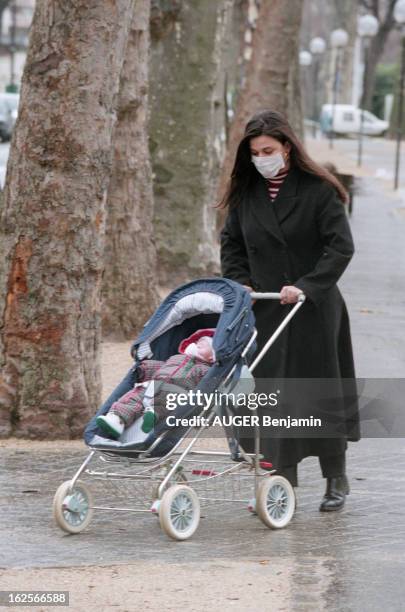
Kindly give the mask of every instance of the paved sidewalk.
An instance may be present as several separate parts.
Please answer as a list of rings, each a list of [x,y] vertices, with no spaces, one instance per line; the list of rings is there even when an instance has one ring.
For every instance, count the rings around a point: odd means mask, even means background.
[[[355,196],[353,214],[350,222],[354,238],[356,251],[353,259],[339,284],[348,305],[351,321],[354,344],[356,371],[358,377],[381,378],[405,378],[405,276],[405,199],[402,193],[394,193],[391,182],[372,178],[375,172],[366,166],[359,170],[353,159],[339,151],[340,142],[336,141],[334,150],[328,149],[328,144],[326,140],[318,141],[310,140],[306,143],[310,152],[319,162],[332,161],[340,172],[355,174],[360,192]]]
[[[12,568],[22,568],[18,585],[26,575],[27,585],[33,575],[30,569],[34,567],[38,588],[51,588],[55,581],[53,567],[65,567],[72,590],[81,566],[124,564],[133,567],[132,586],[146,597],[144,588],[155,562],[160,562],[153,579],[160,578],[163,593],[153,595],[153,604],[143,604],[143,609],[178,609],[183,603],[188,611],[204,609],[186,597],[197,583],[202,603],[216,610],[314,610],[370,612],[385,610],[392,612],[403,610],[405,563],[405,441],[369,439],[349,447],[348,470],[352,490],[345,509],[340,514],[322,515],[317,510],[324,486],[316,460],[308,457],[301,465],[297,513],[287,529],[272,533],[244,508],[215,506],[207,511],[194,538],[186,543],[170,542],[161,531],[154,517],[121,514],[112,520],[108,514],[99,513],[86,531],[77,536],[63,535],[51,522],[51,504],[54,491],[61,482],[72,475],[86,453],[79,443],[46,443],[0,442],[2,504],[1,565],[3,570],[2,589],[17,580]],[[350,311],[358,377],[404,377],[405,351],[404,331],[405,327],[405,215],[402,201],[388,193],[377,180],[365,176],[361,183],[361,193],[356,197],[352,225],[356,247],[356,254],[340,285]],[[167,576],[183,575],[184,593],[176,580],[165,580]],[[203,565],[207,579],[198,581],[197,577]],[[98,601],[93,589],[92,601]],[[170,599],[174,607],[165,606]],[[232,590],[232,575],[236,585]],[[223,589],[217,589],[223,579]]]

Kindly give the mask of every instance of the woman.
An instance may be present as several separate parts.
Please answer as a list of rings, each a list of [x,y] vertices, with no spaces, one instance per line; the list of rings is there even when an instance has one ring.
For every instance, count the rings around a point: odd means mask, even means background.
[[[261,451],[293,485],[297,486],[297,464],[306,456],[318,456],[323,476],[327,481],[326,491],[320,506],[321,511],[340,510],[344,505],[349,488],[345,471],[345,453],[348,440],[359,440],[358,414],[354,384],[354,368],[348,315],[345,304],[336,284],[353,255],[354,247],[343,204],[347,198],[345,190],[334,176],[311,160],[284,117],[277,112],[263,111],[250,119],[238,148],[229,186],[221,205],[228,207],[228,215],[221,236],[221,264],[223,276],[238,281],[250,290],[281,292],[280,303],[260,299],[254,304],[259,350],[287,313],[285,305],[295,304],[302,291],[307,300],[254,371],[255,378],[270,379],[278,378],[333,379],[335,407],[344,427],[341,437],[270,439],[262,429]],[[343,379],[353,380],[349,395]]]

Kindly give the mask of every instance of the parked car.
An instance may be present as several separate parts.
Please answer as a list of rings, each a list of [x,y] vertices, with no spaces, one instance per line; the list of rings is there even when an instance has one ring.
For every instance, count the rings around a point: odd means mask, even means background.
[[[12,131],[16,121],[18,112],[19,94],[9,93],[0,93],[0,139],[3,141],[9,141],[11,137]]]
[[[367,110],[362,110],[356,106],[343,104],[331,105],[333,104],[324,104],[321,111],[320,123],[322,132],[327,135],[331,133],[344,135],[353,134],[359,134],[361,127],[361,115],[363,111],[363,124],[362,131],[364,135],[380,136],[385,134],[389,126],[388,122],[380,119]]]

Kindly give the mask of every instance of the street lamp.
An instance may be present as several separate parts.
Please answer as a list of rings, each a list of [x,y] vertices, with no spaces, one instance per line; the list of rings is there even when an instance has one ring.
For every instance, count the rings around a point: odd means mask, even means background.
[[[367,73],[369,49],[371,38],[377,34],[379,27],[379,23],[376,17],[370,14],[366,14],[358,18],[358,23],[357,32],[361,42],[361,51],[363,51],[364,62],[363,83],[363,94],[364,92],[364,85]],[[363,103],[361,103],[360,125],[358,141],[358,165],[360,168],[362,161],[363,142],[364,120],[364,114]]]
[[[300,67],[302,67],[306,68],[310,66],[312,62],[312,54],[305,50],[303,50],[299,52],[299,63]],[[305,79],[304,81],[305,85],[304,89],[306,94],[308,89],[307,85],[308,81],[307,76],[307,72],[305,69]],[[304,100],[303,104],[304,110],[304,115],[306,115],[306,105]]]
[[[335,112],[335,107],[337,102],[338,84],[341,54],[342,49],[347,45],[349,38],[348,33],[342,29],[336,29],[331,33],[331,37],[330,39],[332,48],[335,50],[335,64],[334,77],[333,92],[332,111],[331,124],[329,134],[329,144],[330,148],[333,148],[333,132]]]
[[[399,177],[400,150],[401,146],[402,132],[403,104],[403,95],[405,79],[405,0],[398,0],[395,6],[394,13],[394,18],[400,27],[402,41],[401,58],[400,81],[399,98],[398,105],[397,126],[396,156],[395,163],[395,169],[394,190],[398,189]]]
[[[312,61],[312,54],[305,50],[301,50],[299,54],[299,62],[300,66],[306,67],[311,65]]]
[[[309,48],[313,58],[313,127],[313,136],[316,137],[316,122],[318,118],[319,113],[318,104],[318,79],[320,62],[320,58],[326,50],[326,43],[324,39],[320,37],[314,37],[310,42]]]
[[[9,48],[10,58],[10,84],[8,90],[12,92],[16,91],[15,74],[15,66],[16,44],[16,38],[17,6],[15,0],[11,3],[10,10],[11,14],[10,37],[10,44]]]
[[[324,53],[326,49],[326,43],[324,39],[320,37],[315,37],[310,41],[310,45],[309,46],[311,54],[316,55],[320,55]]]

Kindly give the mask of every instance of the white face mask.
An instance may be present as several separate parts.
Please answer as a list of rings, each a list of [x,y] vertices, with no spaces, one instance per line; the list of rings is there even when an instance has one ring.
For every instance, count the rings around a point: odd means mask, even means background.
[[[285,165],[284,159],[281,153],[278,152],[268,156],[252,156],[251,159],[257,170],[264,178],[272,178],[276,176],[279,172]]]

